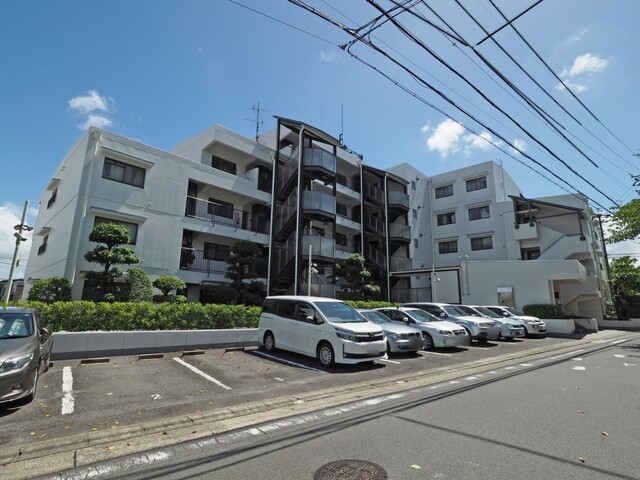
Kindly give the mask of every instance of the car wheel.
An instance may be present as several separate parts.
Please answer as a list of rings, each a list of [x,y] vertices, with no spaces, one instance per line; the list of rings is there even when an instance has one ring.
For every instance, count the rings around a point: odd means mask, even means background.
[[[465,330],[468,336],[469,340],[469,345],[471,345],[473,341],[473,339],[470,331],[465,327]]]
[[[273,352],[275,349],[275,340],[273,335],[271,332],[267,332],[264,337],[263,343],[264,347],[267,352]]]
[[[318,348],[317,355],[318,355],[318,359],[322,366],[327,367],[331,367],[334,365],[335,361],[334,353],[333,349],[330,344],[326,342],[322,342]]]
[[[431,335],[425,332],[422,332],[423,344],[423,349],[426,350],[430,350],[434,348],[434,343],[432,338]]]
[[[526,327],[523,327],[524,331],[524,336],[527,337],[529,336],[529,333]]]

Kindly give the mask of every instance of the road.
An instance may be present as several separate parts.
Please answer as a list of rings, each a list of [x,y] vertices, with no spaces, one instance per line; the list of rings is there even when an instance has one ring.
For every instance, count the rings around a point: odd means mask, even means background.
[[[340,460],[355,459],[376,463],[394,479],[443,478],[620,479],[640,479],[640,462],[637,458],[636,440],[640,425],[638,397],[640,392],[640,342],[635,334],[630,341],[600,341],[522,361],[515,360],[486,366],[472,374],[428,384],[409,390],[383,391],[378,395],[277,420],[272,420],[179,444],[69,470],[53,478],[70,479],[96,477],[137,479],[160,478],[235,478],[311,479],[322,465]]]

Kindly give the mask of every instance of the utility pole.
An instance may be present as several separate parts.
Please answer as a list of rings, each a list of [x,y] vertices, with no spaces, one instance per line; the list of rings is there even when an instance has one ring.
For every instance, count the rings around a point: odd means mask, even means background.
[[[12,287],[14,271],[15,271],[20,243],[27,240],[27,239],[22,236],[22,231],[31,231],[33,228],[25,224],[29,202],[27,199],[24,206],[21,222],[19,225],[13,226],[17,233],[13,233],[16,240],[15,248],[8,279],[4,295],[3,301],[6,305],[8,303]]]

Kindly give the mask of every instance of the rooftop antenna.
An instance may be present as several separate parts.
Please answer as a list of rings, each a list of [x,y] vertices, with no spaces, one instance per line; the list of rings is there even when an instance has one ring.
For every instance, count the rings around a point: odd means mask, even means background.
[[[260,106],[260,102],[258,102],[257,105],[258,106],[254,105],[252,107],[252,111],[256,113],[256,118],[255,120],[251,119],[245,119],[251,122],[256,124],[256,133],[255,137],[256,143],[258,140],[260,127],[263,126],[264,122],[260,120],[260,112],[267,112],[271,110],[261,109]]]
[[[344,124],[343,104],[343,102],[341,102],[341,131],[339,137],[339,142],[341,147],[344,146],[343,140]]]

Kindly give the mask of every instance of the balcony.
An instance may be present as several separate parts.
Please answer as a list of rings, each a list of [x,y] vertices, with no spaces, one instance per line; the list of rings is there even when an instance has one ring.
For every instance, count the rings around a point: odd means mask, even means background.
[[[391,241],[405,243],[410,243],[411,239],[411,229],[409,225],[396,223],[389,223],[389,238]]]
[[[405,213],[409,211],[409,195],[403,192],[399,191],[394,191],[390,190],[388,193],[388,204],[391,209]]]
[[[526,240],[539,239],[539,231],[537,222],[530,223],[514,224],[514,238],[519,241]]]
[[[223,225],[257,233],[269,234],[270,218],[260,215],[256,215],[252,213],[237,209],[229,208],[218,204],[194,197],[187,197],[185,216],[204,220],[214,225]]]
[[[384,236],[385,234],[384,222],[379,218],[373,215],[367,215],[365,222],[365,226],[374,232],[380,235]]]
[[[365,259],[369,260],[375,264],[382,269],[386,271],[386,262],[385,255],[372,245],[366,244],[365,243],[365,247],[364,251],[365,255]]]
[[[384,191],[375,185],[367,182],[364,187],[365,192],[364,193],[365,199],[366,199],[380,206],[384,206]]]
[[[316,178],[323,179],[321,180],[335,179],[336,171],[336,156],[325,150],[318,148],[305,148],[303,151],[303,165],[307,173],[314,173]]]
[[[225,274],[228,270],[228,265],[227,261],[223,260],[207,259],[204,250],[198,250],[183,247],[181,250],[180,265],[180,269],[190,271],[210,273],[220,273]]]
[[[390,270],[393,272],[401,272],[413,270],[412,259],[405,257],[390,257]]]
[[[335,220],[336,212],[336,198],[324,192],[305,190],[303,193],[303,210],[306,215],[310,215],[317,219],[325,221],[331,221]]]
[[[308,262],[309,247],[311,244],[311,250],[312,260],[316,259],[321,260],[333,260],[335,257],[336,243],[334,239],[317,235],[302,235],[302,255]]]

